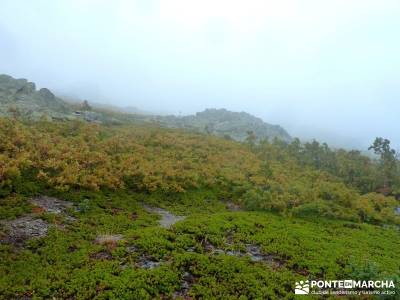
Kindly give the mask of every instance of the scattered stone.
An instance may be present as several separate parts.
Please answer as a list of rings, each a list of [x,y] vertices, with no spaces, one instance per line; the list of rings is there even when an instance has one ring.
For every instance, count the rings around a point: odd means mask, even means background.
[[[382,224],[381,226],[386,229],[392,229],[400,231],[400,225],[386,224]]]
[[[83,111],[82,110],[81,115],[85,121],[90,122],[99,123],[103,122],[101,120],[104,118],[102,114],[97,112],[91,111]]]
[[[69,208],[73,207],[73,203],[55,198],[51,197],[43,196],[37,196],[39,197],[32,198],[31,201],[32,204],[43,209],[47,212],[58,214],[64,212]]]
[[[395,214],[398,215],[400,215],[400,207],[397,207],[395,210]]]
[[[134,253],[138,251],[137,247],[135,246],[130,246],[126,247],[127,254],[128,253]]]
[[[173,299],[182,298],[188,300],[193,298],[187,296],[191,287],[196,281],[196,279],[191,273],[187,272],[186,271],[183,275],[181,282],[180,290],[174,293],[173,298]]]
[[[225,251],[221,249],[215,249],[213,253],[216,254],[225,254]]]
[[[185,219],[187,217],[185,216],[177,216],[164,209],[160,208],[152,207],[146,205],[142,205],[147,212],[157,214],[161,216],[161,218],[159,221],[160,226],[164,228],[169,228],[176,223]]]
[[[136,266],[140,268],[147,269],[153,269],[159,267],[161,264],[161,262],[157,261],[154,259],[150,257],[145,256],[141,256],[136,263]]]
[[[261,252],[261,247],[257,245],[255,245],[250,244],[246,246],[246,250],[249,255],[250,255],[250,259],[255,262],[258,262],[264,260],[264,256]]]
[[[73,223],[74,222],[78,220],[74,217],[67,215],[65,215],[64,218],[65,222],[69,224]]]
[[[229,250],[225,252],[227,255],[232,256],[241,257],[245,255],[245,253],[243,253],[239,250]],[[218,249],[216,250],[222,251],[224,250]]]
[[[160,266],[162,262],[157,260],[154,258],[150,256],[143,254],[135,259],[136,261],[134,265],[139,268],[148,269],[152,269],[156,268]],[[139,249],[135,246],[134,245],[126,247],[127,254],[128,253],[139,253]],[[121,262],[121,269],[125,269],[132,266],[131,265],[126,263],[127,262],[123,262],[122,264]]]
[[[231,202],[227,202],[226,205],[226,209],[230,211],[240,211],[243,209],[240,206],[240,205],[234,203],[230,201]]]
[[[220,248],[217,248],[212,244],[206,240],[202,240],[201,243],[204,250],[214,255],[218,255],[225,254],[231,256],[239,257],[243,257],[248,256],[252,262],[262,262],[267,264],[274,268],[279,268],[283,266],[285,262],[275,255],[262,253],[261,248],[259,245],[250,244],[246,244],[246,248],[245,252],[238,250],[233,249],[229,250],[225,250]],[[227,242],[227,246],[233,246],[233,242],[231,243]]]
[[[207,240],[205,239],[201,241],[201,243],[203,247],[206,252],[214,252],[216,248],[214,248],[216,247]]]
[[[48,232],[49,228],[49,224],[41,219],[36,219],[32,216],[24,216],[11,221],[3,222],[8,233],[4,239],[3,237],[3,242],[7,243],[18,244],[23,244],[27,240],[33,238],[38,238],[46,236]]]
[[[233,232],[231,231],[229,231],[226,238],[226,244],[230,246],[234,244]]]
[[[95,253],[89,256],[93,260],[111,260],[113,258],[111,254],[112,253],[110,253],[106,251],[102,251]]]
[[[283,261],[276,256],[271,254],[263,254],[261,251],[261,247],[257,245],[251,244],[247,244],[246,247],[247,255],[249,255],[251,260],[254,262],[264,262],[270,265],[271,267],[276,268],[282,267],[284,265],[284,261]]]

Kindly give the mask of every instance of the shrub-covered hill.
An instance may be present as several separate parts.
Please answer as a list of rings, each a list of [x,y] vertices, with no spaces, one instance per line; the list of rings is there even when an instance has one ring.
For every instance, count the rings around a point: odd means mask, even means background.
[[[375,193],[379,184],[379,169],[377,164],[369,160],[357,164],[357,160],[342,154],[335,163],[341,166],[340,173],[334,172],[335,168],[324,168],[324,157],[320,166],[306,160],[308,151],[295,142],[289,144],[281,143],[243,144],[206,135],[139,125],[109,126],[79,122],[44,122],[26,123],[9,119],[0,119],[0,184],[2,196],[31,189],[35,192],[40,185],[60,190],[79,189],[97,190],[102,189],[126,189],[137,192],[179,194],[198,189],[210,189],[223,200],[230,200],[248,209],[272,211],[288,215],[309,216],[319,216],[374,223],[399,223],[399,217],[396,212],[399,202],[392,197]],[[347,174],[352,174],[350,181]]]
[[[316,143],[301,145],[296,140],[288,144],[279,141],[256,143],[250,137],[246,144],[207,135],[140,125],[99,125],[77,121],[61,122],[31,122],[0,118],[0,299],[294,299],[295,281],[310,279],[394,280],[399,287],[400,269],[398,200],[393,197],[375,193],[383,183],[393,195],[396,177],[381,181],[383,165],[353,152],[334,151]]]

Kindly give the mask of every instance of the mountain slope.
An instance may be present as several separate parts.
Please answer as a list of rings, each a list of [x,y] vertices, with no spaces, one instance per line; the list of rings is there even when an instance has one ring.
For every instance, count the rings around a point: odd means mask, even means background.
[[[207,109],[202,112],[197,113],[193,115],[181,117],[171,116],[161,117],[157,117],[157,121],[168,127],[192,129],[208,133],[219,136],[232,138],[238,141],[244,141],[251,131],[258,139],[269,139],[278,138],[289,143],[292,139],[285,129],[278,125],[273,125],[266,123],[261,119],[244,112],[234,112],[223,109]]]
[[[31,122],[27,124],[16,119],[0,118],[0,254],[0,299],[294,299],[295,282],[312,278],[350,278],[354,280],[398,280],[400,257],[398,249],[400,216],[396,212],[399,204],[394,198],[374,193],[362,194],[342,181],[346,174],[336,177],[307,162],[308,153],[320,162],[330,162],[327,156],[315,156],[315,149],[298,145],[270,142],[252,146],[221,138],[154,126],[92,124],[85,122]],[[371,175],[369,171],[354,172],[355,158],[341,161],[355,181]],[[165,218],[176,223],[165,226]]]
[[[70,114],[72,111],[71,107],[63,101],[55,96],[50,90],[43,88],[37,91],[35,83],[30,82],[25,79],[15,79],[7,75],[0,75],[0,115],[5,115],[18,113],[24,116],[38,117],[44,114],[50,115],[56,117],[60,117],[66,114]]]
[[[49,90],[45,88],[37,90],[35,83],[29,81],[25,79],[16,79],[7,75],[0,75],[0,116],[9,116],[11,115],[36,120],[44,116],[51,119],[62,120],[82,119],[90,122],[109,123],[155,122],[162,126],[172,128],[179,128],[197,131],[223,137],[228,137],[238,141],[244,141],[251,131],[257,139],[269,139],[278,138],[289,143],[292,138],[283,128],[278,125],[273,125],[266,123],[261,119],[244,112],[232,112],[225,109],[207,109],[194,115],[180,117],[176,116],[163,116],[151,115],[138,110],[134,110],[127,108],[116,109],[101,105],[91,104],[92,108],[85,108],[77,102],[66,101],[56,96]]]

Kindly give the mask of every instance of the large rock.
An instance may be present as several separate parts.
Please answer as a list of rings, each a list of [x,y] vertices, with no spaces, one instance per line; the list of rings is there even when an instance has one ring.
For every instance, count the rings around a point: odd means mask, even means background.
[[[19,89],[18,89],[16,93],[18,94],[22,94],[29,95],[35,92],[36,91],[36,87],[34,83],[30,82],[28,82],[24,85]]]
[[[45,88],[41,88],[38,92],[39,96],[40,96],[45,100],[46,100],[50,101],[55,100],[55,96],[54,95],[49,89]]]
[[[58,214],[64,212],[69,208],[73,208],[73,203],[55,198],[46,196],[38,196],[31,199],[31,203],[43,209],[47,212]]]
[[[2,242],[15,244],[18,245],[23,244],[27,240],[33,238],[38,238],[46,236],[49,228],[49,224],[41,219],[36,218],[30,215],[28,216],[21,217],[11,221],[5,222],[2,224],[5,226],[7,233],[6,237],[2,239]]]
[[[248,136],[249,132],[252,132],[258,140],[263,139],[270,139],[277,138],[286,142],[290,142],[292,138],[281,126],[269,124],[265,122],[261,119],[244,112],[234,112],[223,109],[207,109],[202,112],[197,113],[194,115],[180,117],[172,116],[159,116],[154,119],[162,125],[169,127],[180,128],[195,129],[199,131],[223,137],[228,137],[240,141],[245,141]]]

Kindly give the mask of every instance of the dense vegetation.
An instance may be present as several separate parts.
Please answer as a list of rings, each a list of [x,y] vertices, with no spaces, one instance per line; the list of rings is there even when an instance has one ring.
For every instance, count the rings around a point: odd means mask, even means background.
[[[377,193],[382,187],[394,194],[398,168],[392,178],[393,183],[389,187],[381,172],[387,172],[380,164],[354,151],[348,152],[343,150],[333,151],[326,146],[315,143],[302,145],[296,140],[289,144],[276,141],[271,143],[265,142],[256,145],[250,142],[246,145],[215,137],[153,127],[133,126],[104,126],[79,122],[67,122],[53,123],[49,122],[25,123],[4,118],[0,123],[0,138],[3,142],[0,146],[0,187],[3,195],[39,185],[35,182],[62,190],[85,188],[91,190],[124,188],[137,192],[181,193],[200,188],[213,190],[222,199],[231,200],[249,209],[267,210],[287,214],[321,216],[375,223],[393,223],[400,224],[395,212],[399,202],[393,197]]]
[[[316,142],[301,144],[297,139],[288,144],[278,140],[257,142],[250,132],[245,144],[208,135],[141,125],[100,125],[76,121],[60,122],[30,122],[14,119],[0,119],[0,220],[9,221],[31,213],[52,225],[47,236],[27,241],[24,245],[0,242],[0,298],[13,298],[142,299],[162,298],[237,299],[293,299],[294,281],[306,278],[337,279],[398,279],[400,274],[399,232],[400,216],[396,215],[399,171],[396,154],[385,140],[377,139],[371,148],[380,156],[375,160],[355,151],[333,150]],[[32,205],[29,199],[36,195],[47,195],[70,201],[78,208],[67,213],[76,220],[70,223],[65,215],[45,212]],[[157,227],[157,217],[143,209],[143,202],[189,216],[169,229]],[[249,245],[260,249],[265,260],[257,262],[242,254]],[[138,268],[138,263],[144,256],[161,264],[151,269]],[[99,235],[122,235],[122,239],[100,243],[94,242]],[[190,282],[187,292],[179,294],[184,280]],[[244,211],[230,211],[225,204],[234,205]],[[0,239],[7,235],[7,228],[0,226]]]

